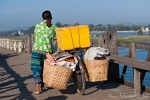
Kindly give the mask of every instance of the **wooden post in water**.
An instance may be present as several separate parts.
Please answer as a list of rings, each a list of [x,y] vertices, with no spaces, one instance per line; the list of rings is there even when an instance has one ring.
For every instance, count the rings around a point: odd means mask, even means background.
[[[111,31],[113,32],[104,32],[102,36],[102,47],[109,50],[111,56],[112,53],[113,54],[117,54],[118,55],[117,39],[117,32],[115,31]],[[119,81],[119,64],[117,64],[110,62],[109,65],[108,76],[108,80],[112,80]]]
[[[27,53],[31,53],[32,51],[32,43],[31,34],[28,35],[28,36],[27,49]]]

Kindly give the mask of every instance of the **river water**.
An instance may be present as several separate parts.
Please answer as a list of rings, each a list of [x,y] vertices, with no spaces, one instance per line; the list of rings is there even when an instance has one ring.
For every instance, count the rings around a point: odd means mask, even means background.
[[[136,52],[136,59],[139,60],[145,61],[146,59],[147,53],[148,55],[148,50],[141,50],[137,49]],[[129,80],[129,81],[133,82],[134,79],[133,74],[133,68],[132,67],[128,67],[125,75],[125,80]],[[144,78],[143,85],[150,87],[150,72],[146,72],[146,74]],[[128,50],[130,49],[127,48],[118,48],[118,55],[123,56],[123,55],[127,55],[128,54]],[[123,65],[120,64],[119,66],[120,70],[120,76],[121,74],[123,69]]]

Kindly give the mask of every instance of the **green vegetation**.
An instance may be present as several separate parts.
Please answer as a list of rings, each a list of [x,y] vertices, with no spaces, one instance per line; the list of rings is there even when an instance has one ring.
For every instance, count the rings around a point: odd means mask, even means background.
[[[141,29],[138,31],[138,35],[143,35],[143,31]]]
[[[149,29],[150,25],[146,26],[138,25],[127,25],[121,24],[113,25],[109,24],[105,25],[101,24],[94,25],[92,24],[88,24],[90,31],[110,31],[114,30],[121,31],[128,31],[132,30],[136,31],[140,29],[142,28],[140,27],[144,27],[144,28],[148,27]],[[63,24],[59,22],[58,21],[55,25],[58,27],[71,26],[70,24]],[[81,25],[77,22],[74,24],[72,25]]]
[[[101,37],[97,36],[95,37],[91,37],[91,39],[101,40],[103,38]]]
[[[144,41],[142,42],[150,41],[150,36],[128,36],[126,37],[118,37],[118,40],[126,42],[133,42]]]

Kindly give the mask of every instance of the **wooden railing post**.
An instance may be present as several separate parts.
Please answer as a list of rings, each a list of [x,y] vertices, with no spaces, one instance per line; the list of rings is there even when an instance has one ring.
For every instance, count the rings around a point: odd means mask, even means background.
[[[10,50],[13,50],[13,42],[14,41],[10,40]]]
[[[8,50],[10,46],[9,43],[9,39],[7,39],[7,48]]]
[[[17,49],[16,45],[17,47],[17,41],[14,41],[13,47],[13,51],[16,51]]]
[[[2,39],[2,47],[4,47],[4,39]]]
[[[23,45],[22,41],[18,41],[18,52],[22,52],[23,49],[22,48]]]
[[[30,33],[28,36],[27,49],[27,53],[31,53],[32,51],[32,38]]]
[[[1,46],[1,37],[0,39],[0,48]]]
[[[101,44],[101,40],[98,40],[98,46],[102,47],[100,46],[103,46]]]
[[[7,39],[5,39],[4,42],[4,48],[7,48]]]
[[[104,32],[102,38],[102,47],[109,50],[111,56],[112,53],[113,54],[118,54],[117,38],[117,32],[115,31],[111,31],[113,32]],[[110,62],[109,65],[108,76],[108,80],[112,80],[119,81],[119,64],[114,63]]]
[[[134,94],[138,96],[142,95],[141,94],[141,83],[140,80],[141,82],[140,77],[140,69],[134,68]],[[132,43],[131,44],[131,57],[132,59],[136,59],[136,53],[135,42],[134,42]]]
[[[21,49],[23,53],[25,50],[25,41],[24,38],[21,42]]]
[[[32,33],[31,35],[32,47],[34,46],[34,35]]]

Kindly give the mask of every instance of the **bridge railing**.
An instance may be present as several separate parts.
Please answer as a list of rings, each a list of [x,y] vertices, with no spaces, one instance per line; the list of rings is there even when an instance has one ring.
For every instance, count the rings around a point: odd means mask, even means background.
[[[19,40],[13,39],[4,38],[0,38],[0,47],[1,47],[14,51],[20,52],[31,53],[33,44],[33,35],[31,34],[32,35],[28,35],[28,39],[23,39]]]

